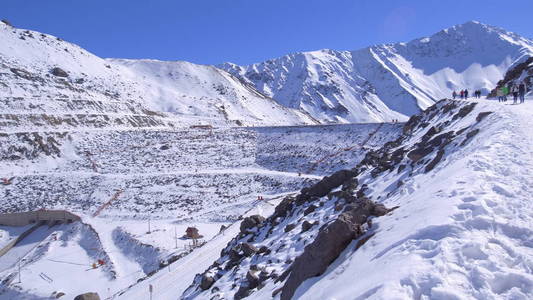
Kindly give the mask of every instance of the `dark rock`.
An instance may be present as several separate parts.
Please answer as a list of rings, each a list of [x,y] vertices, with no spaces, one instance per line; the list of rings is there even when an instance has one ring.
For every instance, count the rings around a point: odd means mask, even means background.
[[[165,145],[167,144],[163,145],[158,149],[163,150],[168,150],[170,148],[169,145]]]
[[[302,224],[302,232],[305,232],[312,228],[315,224],[310,222],[306,220]]]
[[[407,154],[408,158],[410,158],[413,162],[417,162],[418,161],[422,158],[429,154],[433,151],[433,148],[431,147],[420,147],[416,149],[411,151]]]
[[[481,114],[480,112],[476,118],[476,121],[479,122],[483,120],[484,118],[493,113],[494,112],[481,112]]]
[[[330,263],[334,261],[352,240],[359,237],[363,234],[360,221],[366,222],[368,217],[374,215],[374,213],[383,213],[383,208],[377,208],[375,203],[369,200],[364,200],[351,210],[343,213],[334,221],[320,231],[314,241],[305,247],[304,252],[295,260],[290,269],[290,273],[282,289],[281,300],[287,300],[291,299],[295,291],[302,282],[309,278],[321,275],[326,270]]]
[[[98,294],[93,292],[91,292],[87,293],[81,294],[75,297],[74,300],[99,300],[101,299]]]
[[[56,67],[51,70],[51,74],[58,77],[67,77],[69,76],[67,72],[60,68],[58,67]]]
[[[315,211],[317,207],[318,206],[312,205],[311,205],[304,210],[304,215],[306,216],[311,213]]]
[[[410,118],[405,124],[403,128],[403,132],[404,134],[408,134],[412,133],[421,120],[421,116],[419,115],[414,115],[410,117]]]
[[[274,214],[275,217],[284,217],[286,216],[288,211],[292,209],[295,199],[291,197],[286,197],[281,201],[275,209]]]
[[[406,166],[407,165],[403,164],[399,166],[398,169],[398,173],[402,172],[405,168]]]
[[[451,111],[457,107],[457,104],[455,102],[451,102],[451,101],[447,103],[442,107],[442,112],[445,114]]]
[[[356,177],[353,177],[344,182],[341,189],[343,191],[352,192],[356,189],[358,185],[358,181]]]
[[[324,177],[321,181],[314,185],[310,187],[306,194],[317,197],[321,197],[325,196],[333,189],[340,186],[349,179],[353,178],[357,175],[355,171],[349,170],[342,170],[338,171],[330,176]]]
[[[475,107],[477,103],[471,103],[467,105],[462,107],[456,115],[454,115],[452,119],[455,120],[459,118],[463,118],[469,114]]]
[[[251,292],[250,288],[246,285],[241,285],[238,290],[234,296],[234,300],[239,300],[248,297],[251,293]]]
[[[203,290],[207,290],[213,285],[215,281],[214,278],[206,274],[204,274],[201,279],[200,286],[201,289]]]
[[[433,136],[439,132],[433,125],[422,137],[422,141],[424,142],[428,140]]]
[[[470,131],[466,134],[466,138],[461,144],[461,146],[463,146],[472,138],[479,133],[480,130],[479,129],[475,129],[471,131]]]
[[[440,148],[436,155],[434,159],[430,162],[428,164],[425,169],[425,171],[426,173],[432,170],[441,160],[444,154],[444,150]]]
[[[244,218],[240,225],[240,232],[243,233],[248,233],[249,229],[257,227],[262,224],[265,220],[265,218],[259,215],[254,215]]]
[[[435,137],[431,140],[427,143],[432,146],[437,147],[442,145],[446,145],[450,143],[455,135],[453,131],[451,131],[439,135]]]
[[[242,243],[241,246],[241,248],[244,254],[245,255],[249,257],[253,255],[259,251],[254,245],[247,243]]]
[[[287,232],[288,232],[295,228],[297,226],[294,224],[289,224],[285,227],[284,231]]]
[[[257,252],[258,253],[260,254],[269,252],[271,250],[268,247],[263,245],[264,246],[261,246]]]
[[[250,270],[249,270],[246,275],[246,279],[248,283],[248,287],[251,289],[256,288],[259,284],[260,283],[258,275],[254,271]]]

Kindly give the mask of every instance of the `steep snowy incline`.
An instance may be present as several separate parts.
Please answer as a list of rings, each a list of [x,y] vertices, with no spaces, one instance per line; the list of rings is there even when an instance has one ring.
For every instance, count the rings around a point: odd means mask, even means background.
[[[387,205],[400,205],[394,214],[376,220],[376,236],[356,252],[352,244],[324,275],[304,283],[298,291],[296,299],[322,299],[326,296],[341,299],[351,297],[370,299],[399,298],[464,299],[528,299],[533,292],[532,258],[533,254],[533,206],[530,201],[533,196],[533,179],[530,171],[533,166],[533,135],[530,129],[533,125],[531,114],[532,104],[517,106],[480,103],[476,111],[496,111],[482,122],[479,133],[470,144],[432,172],[406,180],[398,193],[382,202]],[[373,194],[378,195],[382,191],[376,189]],[[357,285],[351,284],[356,277]]]
[[[401,115],[410,116],[430,106],[436,101],[449,96],[454,89],[482,90],[485,96],[504,75],[509,67],[533,55],[533,41],[501,29],[473,21],[446,29],[431,36],[409,42],[374,46],[354,51],[342,51],[326,50],[292,54],[279,58],[247,66],[243,66],[227,63],[219,66],[245,81],[254,85],[258,90],[287,106],[302,109],[321,121],[328,122],[363,122],[402,119]]]
[[[472,102],[442,100],[421,114],[413,116],[403,127],[403,135],[385,144],[381,149],[368,151],[367,155],[354,169],[340,171],[303,190],[295,197],[286,197],[268,218],[253,217],[243,220],[240,232],[223,250],[220,257],[203,273],[198,275],[182,299],[241,299],[248,296],[258,299],[419,299],[527,299],[533,291],[532,257],[533,193],[533,179],[529,171],[532,166],[531,105],[500,105],[490,101]]]

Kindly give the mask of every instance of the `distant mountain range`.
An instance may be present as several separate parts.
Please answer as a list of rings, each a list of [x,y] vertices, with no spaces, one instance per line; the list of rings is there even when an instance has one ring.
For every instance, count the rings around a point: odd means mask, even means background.
[[[155,123],[176,126],[195,124],[209,124],[221,126],[247,126],[369,122],[401,120],[430,106],[437,100],[449,96],[454,89],[481,89],[485,95],[503,78],[507,70],[533,56],[533,41],[502,29],[475,22],[468,22],[410,42],[374,46],[354,51],[323,50],[291,54],[286,56],[247,66],[225,63],[216,67],[177,61],[102,59],[77,46],[52,36],[32,31],[19,29],[0,22],[0,80],[0,92],[6,96],[28,99],[81,99],[126,104],[136,107],[135,111],[106,111],[107,106],[86,108],[85,113],[145,115],[147,111],[158,112],[150,118],[164,118]],[[27,103],[25,112],[57,114],[64,115],[81,111],[70,109],[60,109],[58,105],[43,104],[36,100],[34,106]],[[3,111],[18,113],[12,105]]]

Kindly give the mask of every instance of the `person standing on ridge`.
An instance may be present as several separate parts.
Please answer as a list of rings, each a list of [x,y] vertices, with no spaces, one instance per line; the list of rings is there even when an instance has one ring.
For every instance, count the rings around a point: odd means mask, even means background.
[[[497,88],[496,92],[497,94],[498,102],[503,102],[503,88],[501,87],[499,88]]]
[[[453,99],[455,100],[457,95],[456,91],[454,90],[452,94]]]
[[[517,104],[519,91],[518,92],[518,87],[517,85],[513,85],[511,89],[511,92],[513,96],[513,104]]]
[[[518,91],[520,99],[520,103],[524,103],[525,101],[525,96],[526,88],[525,90],[525,85],[522,81],[522,84],[521,82],[518,88]]]
[[[462,89],[460,92],[460,98],[463,99],[464,99],[464,92]]]
[[[468,99],[468,90],[466,89],[465,88],[464,93],[465,99]]]
[[[502,88],[503,96],[503,102],[506,102],[507,100],[507,96],[509,93],[509,88],[507,86],[503,86]]]

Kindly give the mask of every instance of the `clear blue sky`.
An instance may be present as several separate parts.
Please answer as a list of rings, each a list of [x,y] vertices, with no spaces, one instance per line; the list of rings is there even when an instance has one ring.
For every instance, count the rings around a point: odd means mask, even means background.
[[[0,18],[8,19],[14,26],[52,34],[79,45],[101,57],[138,58],[150,58],[166,60],[185,60],[203,64],[214,64],[229,61],[241,64],[253,63],[295,52],[322,49],[352,50],[378,43],[404,41],[432,34],[444,28],[471,20],[476,20],[510,30],[529,38],[533,38],[533,0],[402,0],[338,0],[211,0],[49,0],[0,0]]]

